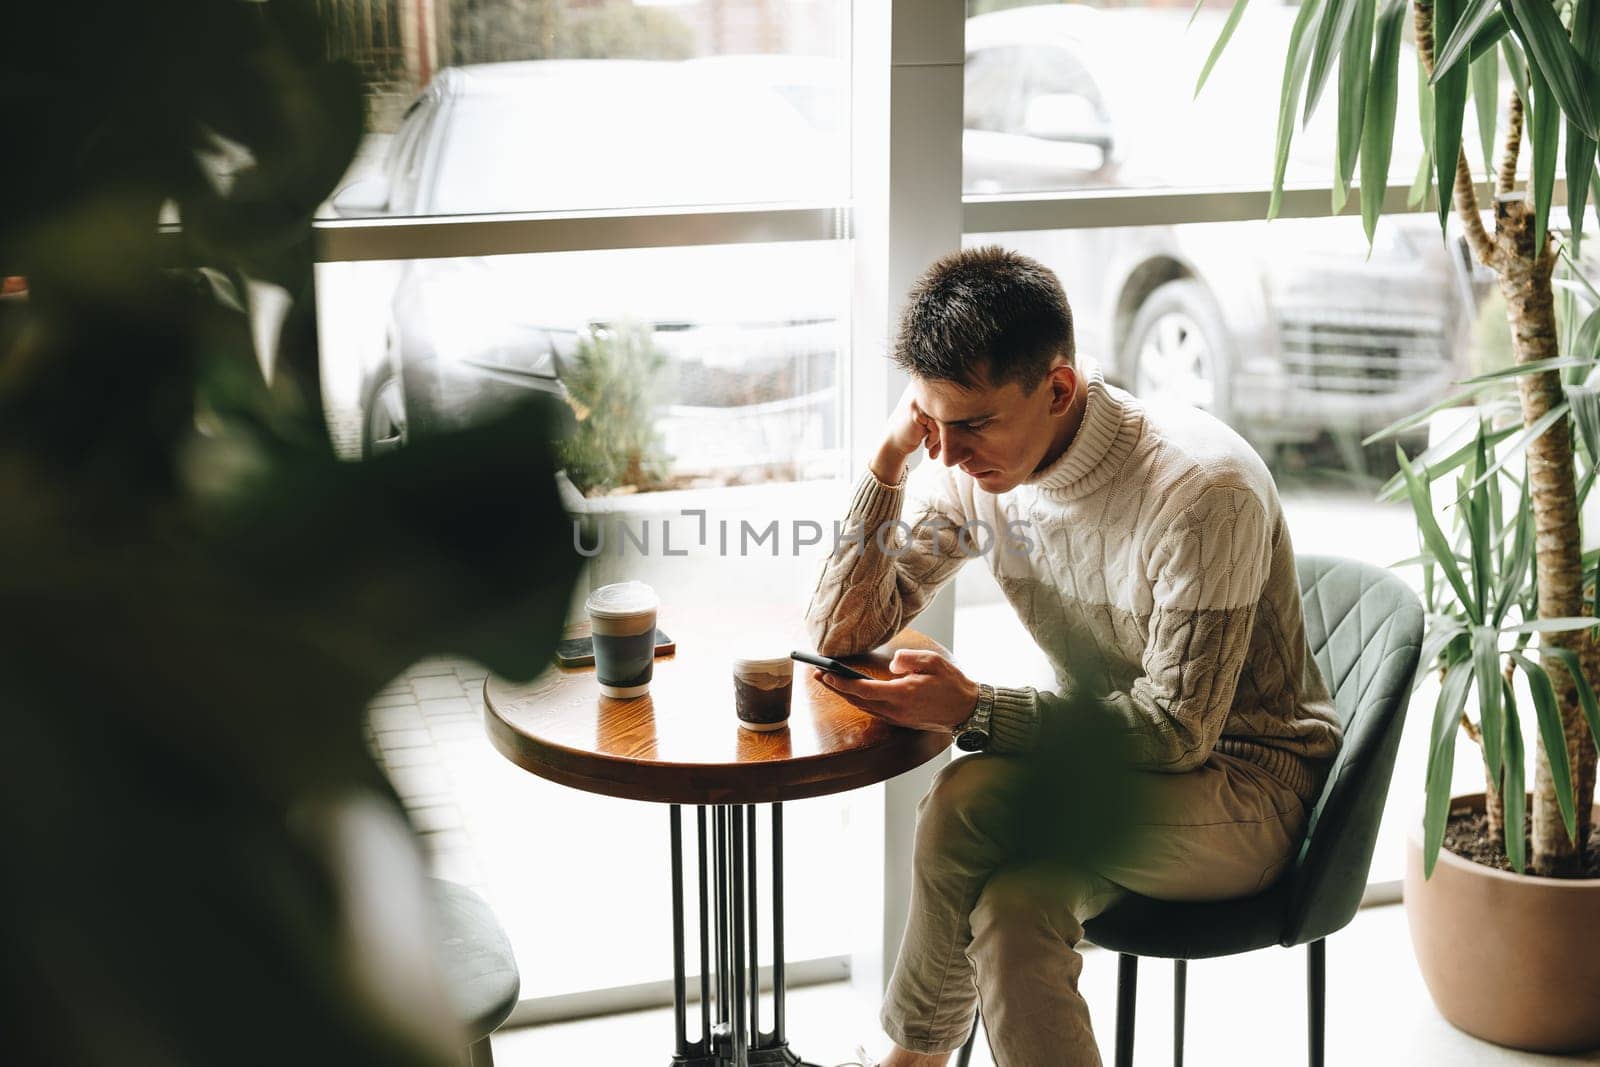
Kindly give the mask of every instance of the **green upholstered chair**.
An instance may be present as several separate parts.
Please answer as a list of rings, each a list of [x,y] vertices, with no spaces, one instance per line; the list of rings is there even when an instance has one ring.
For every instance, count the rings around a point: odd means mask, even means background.
[[[469,1044],[463,1055],[464,1067],[493,1067],[489,1037],[511,1014],[520,993],[520,976],[508,939],[488,905],[476,894],[460,885],[437,879],[430,882],[443,936],[440,956],[445,982],[456,1016],[464,1024]]]
[[[1422,643],[1424,613],[1416,597],[1401,579],[1381,567],[1336,557],[1305,556],[1297,560],[1308,642],[1332,692],[1345,738],[1312,815],[1296,864],[1272,888],[1253,897],[1209,903],[1173,903],[1129,895],[1085,926],[1089,941],[1119,953],[1115,1065],[1132,1066],[1137,966],[1140,955],[1175,960],[1174,1063],[1182,1065],[1186,960],[1237,954],[1274,945],[1308,945],[1309,1062],[1314,1067],[1324,1064],[1325,938],[1352,920],[1363,894]],[[966,1066],[973,1042],[970,1038],[957,1063]]]

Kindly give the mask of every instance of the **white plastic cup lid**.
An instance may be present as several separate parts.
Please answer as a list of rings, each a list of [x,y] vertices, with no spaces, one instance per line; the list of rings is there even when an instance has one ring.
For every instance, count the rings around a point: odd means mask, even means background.
[[[732,662],[734,671],[749,673],[778,674],[792,670],[793,662],[788,654],[776,655],[765,655],[757,654],[753,655],[735,657]]]
[[[592,616],[600,618],[626,618],[657,609],[659,605],[657,594],[648,584],[637,581],[628,581],[606,585],[593,591],[586,600],[586,610]]]

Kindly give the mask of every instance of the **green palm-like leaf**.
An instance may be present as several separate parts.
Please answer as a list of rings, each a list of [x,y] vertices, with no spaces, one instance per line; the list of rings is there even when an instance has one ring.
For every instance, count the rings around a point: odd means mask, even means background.
[[[1531,180],[1535,209],[1535,234],[1533,248],[1536,257],[1542,255],[1546,242],[1550,209],[1553,198],[1557,154],[1559,145],[1560,111],[1552,94],[1551,83],[1547,82],[1536,63],[1528,70],[1532,95],[1528,132],[1531,138]]]
[[[1563,244],[1559,248],[1562,257],[1573,268],[1566,277],[1552,279],[1554,285],[1565,288],[1581,288],[1593,302],[1600,304],[1600,292],[1586,276],[1567,245]]]
[[[1425,877],[1431,877],[1443,839],[1449,815],[1456,739],[1473,672],[1472,661],[1463,660],[1450,667],[1437,700],[1431,733],[1426,778],[1426,796],[1424,816],[1424,846],[1423,857]]]
[[[1333,63],[1348,40],[1349,30],[1361,5],[1359,0],[1325,0],[1324,13],[1315,35],[1302,123],[1308,123],[1319,102],[1333,68]]]
[[[1568,401],[1572,407],[1576,424],[1587,455],[1591,458],[1591,473],[1596,467],[1593,462],[1593,457],[1600,457],[1600,390],[1593,386],[1574,385],[1567,387]]]
[[[1593,361],[1600,360],[1600,308],[1596,308],[1587,315],[1579,328],[1571,350],[1575,359],[1582,361]]]
[[[1553,5],[1546,0],[1505,0],[1511,28],[1530,56],[1530,72],[1547,81],[1562,111],[1592,138],[1599,138],[1595,97],[1600,94],[1600,82],[1594,69],[1576,50]]]
[[[1441,227],[1446,223],[1453,199],[1452,192],[1460,151],[1462,127],[1469,81],[1467,68],[1459,64],[1441,75],[1436,69],[1433,81],[1434,109],[1433,159],[1436,168],[1439,197],[1438,211]],[[1434,40],[1447,40],[1462,16],[1462,0],[1434,0]]]
[[[1269,220],[1277,217],[1281,207],[1282,189],[1300,95],[1303,86],[1317,27],[1323,14],[1323,0],[1304,0],[1292,26],[1280,95],[1280,106],[1276,142],[1274,180],[1268,211]]]
[[[1566,125],[1567,216],[1571,226],[1571,239],[1574,249],[1581,248],[1584,230],[1584,220],[1588,198],[1587,192],[1595,171],[1597,142],[1591,139],[1569,120]]]
[[[1566,616],[1560,617],[1533,619],[1501,628],[1501,632],[1509,634],[1518,633],[1545,633],[1570,632],[1590,629],[1600,624],[1600,620],[1586,616]]]
[[[1392,155],[1399,75],[1398,64],[1404,16],[1408,6],[1407,0],[1386,0],[1376,20],[1375,40],[1360,134],[1361,204],[1364,229],[1369,243],[1369,256],[1388,183],[1388,173]]]
[[[1529,99],[1529,88],[1526,62],[1519,43],[1514,35],[1507,35],[1500,42],[1502,56],[1506,64],[1507,71],[1519,96],[1526,106]]]
[[[1434,615],[1430,619],[1425,635],[1419,662],[1425,666],[1418,671],[1413,683],[1413,691],[1426,681],[1434,665],[1439,661],[1454,640],[1469,632],[1467,626],[1454,616]]]
[[[1363,440],[1363,444],[1370,444],[1390,438],[1426,423],[1436,413],[1465,404],[1492,388],[1501,379],[1527,373],[1518,366],[1475,378],[1465,379],[1458,383],[1469,387],[1445,397],[1414,414],[1403,418],[1372,434]]]
[[[1503,805],[1506,855],[1515,870],[1522,874],[1526,868],[1526,837],[1524,828],[1526,819],[1525,754],[1515,696],[1511,686],[1501,677],[1497,688],[1502,690],[1504,705],[1504,755],[1503,776],[1497,772],[1492,779],[1502,783],[1501,790]]]
[[[1509,33],[1509,25],[1501,12],[1497,12],[1473,39],[1470,45],[1470,58],[1475,59],[1487,52],[1495,52],[1500,40]]]
[[[1492,183],[1495,174],[1494,155],[1496,146],[1497,114],[1499,102],[1499,56],[1497,51],[1491,50],[1471,61],[1470,68],[1471,91],[1478,127],[1485,178]]]
[[[1484,39],[1485,31],[1491,29],[1496,18],[1504,27],[1504,19],[1500,15],[1500,0],[1470,0],[1450,36],[1436,51],[1433,81],[1450,71],[1460,62],[1471,58],[1475,46],[1481,49],[1480,40]]]
[[[1337,144],[1338,153],[1333,194],[1333,213],[1341,212],[1347,199],[1362,142],[1362,127],[1366,117],[1366,100],[1372,64],[1372,46],[1376,0],[1356,0],[1354,14],[1347,27],[1345,39],[1340,51],[1338,89]]]
[[[1248,0],[1235,0],[1232,8],[1207,59],[1197,80],[1194,92],[1196,98],[1201,92],[1211,72],[1234,33],[1248,4]],[[1196,15],[1205,0],[1199,0],[1195,10]]]
[[[1473,624],[1481,623],[1481,617],[1472,615],[1473,600],[1450,545],[1434,516],[1431,498],[1427,488],[1401,450],[1397,447],[1396,452],[1416,519],[1427,549],[1434,557]]]
[[[1515,364],[1490,372],[1459,380],[1456,384],[1465,386],[1504,381],[1525,375],[1577,367],[1593,367],[1596,360],[1570,356],[1566,357],[1555,357]]]
[[[1476,480],[1470,488],[1476,488],[1477,484],[1494,476],[1510,461],[1520,456],[1535,440],[1566,416],[1569,410],[1569,405],[1564,399],[1520,433],[1499,456],[1496,462]]]
[[[1584,213],[1589,186],[1594,175],[1596,140],[1584,133],[1579,123],[1569,118],[1567,122],[1567,142],[1566,165],[1568,200],[1568,216],[1572,230],[1572,240],[1575,251],[1581,247]],[[1571,42],[1580,57],[1592,66],[1600,59],[1600,3],[1595,0],[1575,0],[1572,19]]]
[[[1600,703],[1584,676],[1578,656],[1572,650],[1553,647],[1541,648],[1541,654],[1560,660],[1574,682],[1578,692],[1580,705],[1596,743],[1600,745]]]
[[[1470,441],[1451,452],[1449,439],[1428,449],[1413,461],[1413,466],[1421,471],[1425,481],[1432,482],[1465,464],[1472,456],[1476,444]],[[1405,495],[1405,481],[1402,473],[1396,475],[1379,490],[1378,499],[1385,501],[1397,500]],[[1488,438],[1488,444],[1493,447],[1523,429],[1519,424],[1495,430]]]
[[[1569,840],[1575,842],[1577,833],[1576,810],[1571,770],[1560,709],[1551,679],[1542,665],[1519,653],[1512,653],[1511,658],[1527,676],[1534,701],[1538,728],[1545,750],[1558,805]]]
[[[1408,206],[1415,209],[1425,203],[1428,191],[1432,187],[1434,131],[1434,95],[1429,84],[1427,74],[1418,55],[1415,64],[1418,89],[1418,107],[1419,125],[1423,150],[1415,180],[1408,194]]]
[[[1505,704],[1503,700],[1498,643],[1499,635],[1493,628],[1478,626],[1472,630],[1472,660],[1477,689],[1484,760],[1491,781],[1499,781],[1505,760],[1506,728]]]
[[[1490,497],[1496,480],[1488,479],[1478,482],[1470,493],[1466,509],[1466,523],[1469,539],[1472,582],[1478,618],[1487,618],[1491,609],[1490,598],[1493,581],[1492,574],[1493,560]],[[1475,455],[1468,473],[1485,469],[1488,464],[1488,453],[1485,443],[1484,421],[1480,418],[1478,432],[1475,437]]]
[[[1502,626],[1510,608],[1515,604],[1528,574],[1532,559],[1535,531],[1528,486],[1525,480],[1521,485],[1517,520],[1513,524],[1515,539],[1508,564],[1502,567],[1495,599],[1495,609],[1492,622],[1496,627]]]

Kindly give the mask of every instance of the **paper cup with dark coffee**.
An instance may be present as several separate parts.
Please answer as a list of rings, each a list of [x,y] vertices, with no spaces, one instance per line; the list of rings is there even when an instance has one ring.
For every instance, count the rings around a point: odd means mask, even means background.
[[[736,709],[739,725],[745,729],[764,732],[782,729],[787,726],[790,713],[793,673],[793,662],[787,654],[777,655],[760,655],[737,658],[732,662]]]
[[[658,598],[650,586],[637,580],[603,586],[591,593],[585,604],[590,619],[596,674],[601,692],[611,697],[628,698],[644,695],[648,691],[653,671]]]

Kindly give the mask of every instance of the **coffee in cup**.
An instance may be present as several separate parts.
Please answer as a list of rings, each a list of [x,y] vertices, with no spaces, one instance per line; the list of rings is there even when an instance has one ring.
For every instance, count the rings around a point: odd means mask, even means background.
[[[739,657],[733,663],[736,712],[740,726],[746,729],[763,732],[784,729],[787,725],[790,712],[793,674],[793,662],[787,655]]]
[[[596,675],[602,693],[611,697],[628,698],[644,695],[648,691],[653,672],[658,599],[651,587],[637,580],[605,585],[591,593],[586,602],[586,609],[590,618]]]

